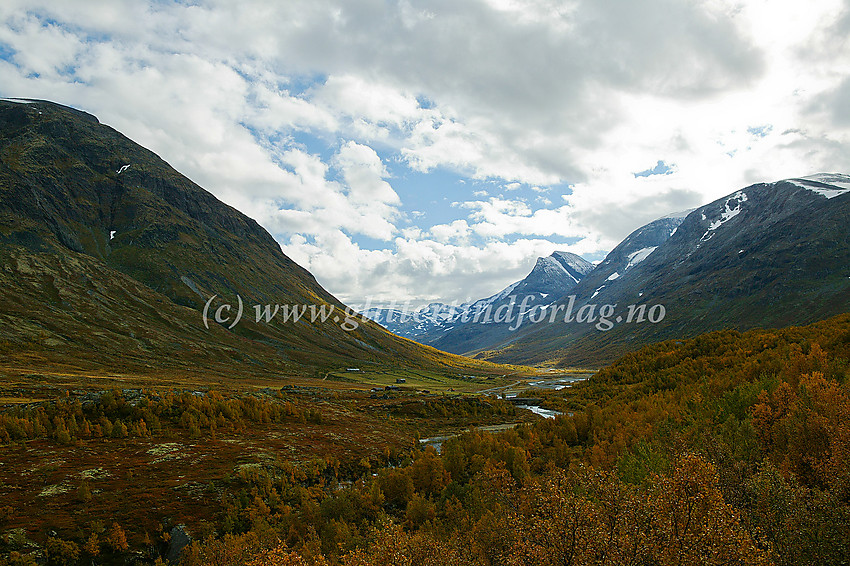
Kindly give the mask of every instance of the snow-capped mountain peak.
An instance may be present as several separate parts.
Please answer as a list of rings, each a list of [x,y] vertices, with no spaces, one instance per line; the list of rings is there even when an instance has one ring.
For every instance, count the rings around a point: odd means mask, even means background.
[[[483,324],[490,324],[496,311],[514,301],[521,306],[525,300],[525,307],[537,308],[546,301],[550,302],[559,298],[580,281],[594,266],[579,256],[568,252],[557,251],[549,256],[538,258],[532,271],[523,279],[488,297],[467,303],[450,305],[442,303],[432,303],[417,310],[391,308],[370,308],[362,314],[398,334],[428,344],[444,337],[444,333],[477,317],[484,320]]]
[[[553,277],[561,277],[565,276],[570,278],[575,281],[579,280],[567,270],[564,265],[551,256],[538,258],[532,273],[544,274]]]

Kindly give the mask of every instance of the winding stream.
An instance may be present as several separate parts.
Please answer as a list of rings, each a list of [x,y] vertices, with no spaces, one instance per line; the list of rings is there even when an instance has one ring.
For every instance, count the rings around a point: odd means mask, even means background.
[[[511,393],[507,391],[516,388],[524,389],[535,388],[550,390],[561,390],[571,386],[575,383],[588,379],[592,374],[576,374],[564,376],[551,376],[547,378],[528,382],[518,381],[512,385],[490,389],[481,392],[482,394],[489,395],[508,400],[517,397],[517,393]],[[434,447],[439,454],[442,445],[445,441],[458,436],[463,433],[456,433],[447,435],[420,439],[419,443],[423,448],[429,445]],[[536,404],[528,405],[517,404],[516,408],[526,409],[544,418],[553,419],[562,413],[558,411],[543,408]],[[507,423],[503,424],[477,427],[477,430],[494,433],[513,428],[521,423]]]

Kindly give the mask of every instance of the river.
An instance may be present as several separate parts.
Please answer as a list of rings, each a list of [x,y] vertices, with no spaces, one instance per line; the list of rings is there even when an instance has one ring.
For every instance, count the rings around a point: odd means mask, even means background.
[[[561,390],[581,381],[588,379],[593,374],[587,373],[585,374],[574,374],[554,376],[548,376],[544,379],[539,379],[531,381],[518,381],[512,385],[499,387],[480,392],[481,393],[508,400],[517,397],[517,393],[508,392],[512,389],[526,390],[530,388],[535,388],[547,390]],[[526,405],[516,404],[517,408],[526,409],[544,418],[551,419],[563,413],[557,411],[543,408],[536,404]],[[444,442],[461,434],[458,433],[421,439],[418,442],[423,446],[433,446],[439,453]],[[487,432],[497,432],[515,427],[518,423],[506,423],[502,424],[477,427],[477,430]]]

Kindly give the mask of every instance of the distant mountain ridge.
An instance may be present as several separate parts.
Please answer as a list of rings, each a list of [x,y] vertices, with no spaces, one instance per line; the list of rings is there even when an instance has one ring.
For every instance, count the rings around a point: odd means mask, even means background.
[[[500,342],[493,342],[481,356],[496,361],[569,365],[601,365],[640,345],[676,337],[685,337],[723,328],[779,327],[806,324],[850,311],[850,175],[830,173],[752,185],[685,214],[659,219],[634,231],[570,291],[574,298],[570,306],[564,299],[549,309],[572,307],[574,312],[587,305],[617,305],[621,317],[627,305],[663,305],[666,315],[659,323],[623,324],[612,319],[613,328],[602,332],[592,324],[560,323],[527,324]]]
[[[506,333],[510,324],[500,324],[495,320],[515,302],[517,310],[524,300],[526,309],[537,308],[554,301],[568,292],[595,266],[573,252],[557,251],[548,256],[539,258],[529,275],[491,296],[473,302],[456,305],[433,303],[412,312],[396,308],[371,308],[363,311],[364,315],[400,335],[448,352],[458,353],[472,349],[469,341],[489,341],[494,339],[489,335]]]
[[[667,215],[633,231],[596,266],[575,276],[556,253],[538,260],[529,276],[491,297],[471,304],[505,307],[514,298],[513,322],[495,322],[490,318],[471,320],[471,305],[449,306],[436,303],[418,312],[411,325],[386,323],[393,330],[443,350],[511,363],[599,366],[642,344],[725,328],[746,329],[760,326],[775,327],[809,324],[850,310],[850,175],[825,173],[749,186],[696,209]],[[641,318],[650,308],[661,320],[631,324],[630,305]],[[577,313],[592,313],[598,323],[576,322]],[[535,300],[523,311],[518,304],[529,290]],[[616,312],[611,318],[601,317],[598,309],[607,305]],[[374,312],[373,317],[388,316],[387,312]],[[571,323],[562,322],[569,314]]]

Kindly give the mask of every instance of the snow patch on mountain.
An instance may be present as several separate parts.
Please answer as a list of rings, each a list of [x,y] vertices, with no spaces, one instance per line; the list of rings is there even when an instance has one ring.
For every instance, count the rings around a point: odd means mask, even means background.
[[[850,191],[850,176],[841,174],[818,174],[805,177],[790,179],[785,180],[788,182],[816,193],[828,199],[831,199],[844,194]]]
[[[741,204],[749,199],[745,193],[739,191],[727,199],[722,213],[719,219],[711,223],[709,230],[713,231],[720,227],[723,224],[741,213]],[[734,202],[735,204],[734,208],[730,207],[730,202]]]
[[[28,99],[14,98],[2,98],[1,100],[5,102],[8,102],[22,104],[33,104],[37,102],[38,101]]]
[[[723,210],[721,212],[720,217],[716,220],[712,221],[707,230],[700,239],[701,242],[706,241],[713,236],[712,232],[716,230],[724,224],[741,213],[742,209],[742,204],[748,200],[747,194],[742,191],[738,191],[726,199]],[[705,213],[702,219],[706,219]]]
[[[658,246],[654,246],[652,247],[646,247],[636,251],[628,255],[628,262],[625,268],[625,272],[643,261],[656,250]]]

